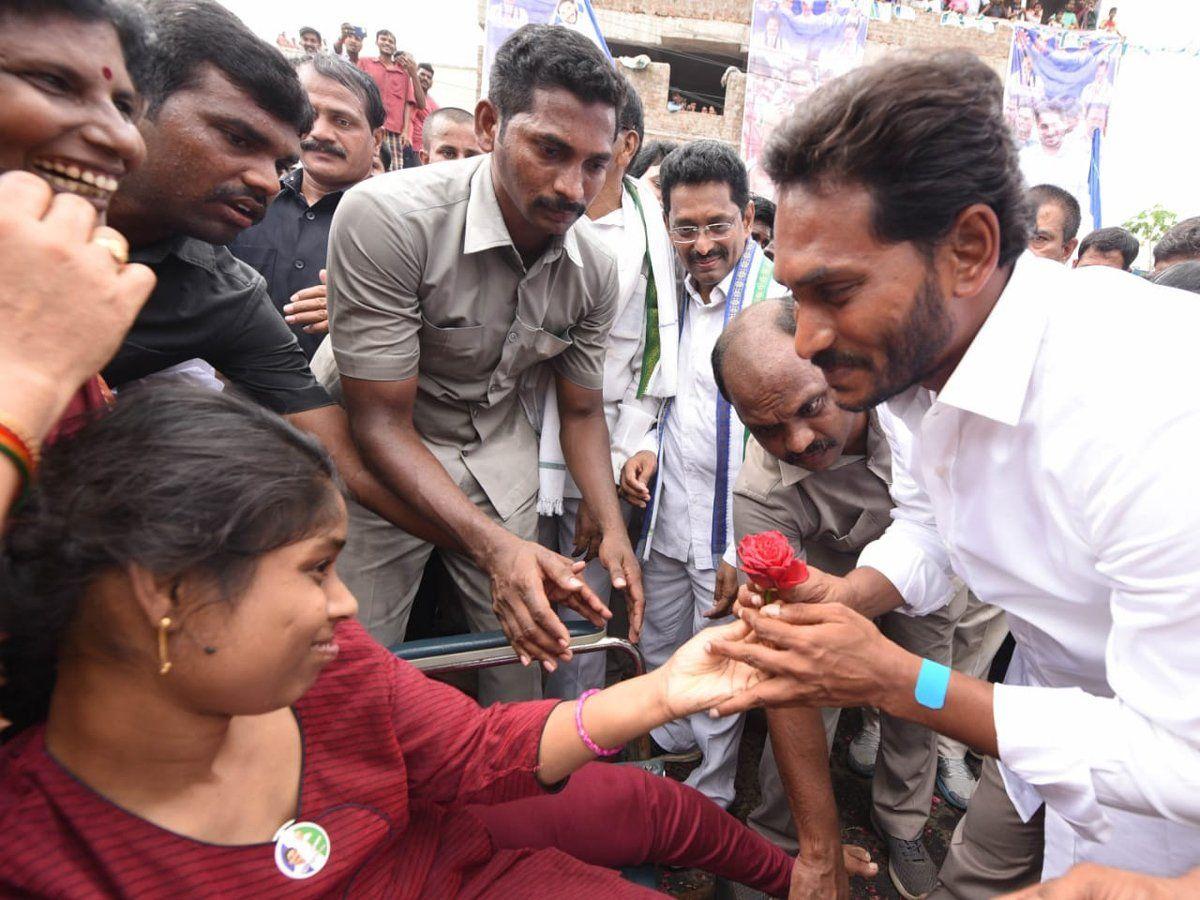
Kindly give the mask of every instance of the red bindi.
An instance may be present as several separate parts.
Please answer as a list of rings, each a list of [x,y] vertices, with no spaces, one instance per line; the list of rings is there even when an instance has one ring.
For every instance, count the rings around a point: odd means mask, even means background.
[[[102,74],[106,81],[111,81],[113,76],[112,70],[106,66],[102,68]]]

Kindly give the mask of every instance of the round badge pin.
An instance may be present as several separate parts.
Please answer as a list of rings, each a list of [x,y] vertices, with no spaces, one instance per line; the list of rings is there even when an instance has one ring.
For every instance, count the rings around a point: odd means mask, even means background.
[[[315,876],[327,864],[331,850],[328,833],[320,825],[310,822],[288,822],[281,827],[275,837],[275,863],[280,872],[291,879],[305,879]]]

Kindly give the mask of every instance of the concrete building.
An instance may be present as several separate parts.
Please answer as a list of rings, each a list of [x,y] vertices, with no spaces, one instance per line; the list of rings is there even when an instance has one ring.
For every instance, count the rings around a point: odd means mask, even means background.
[[[701,137],[714,138],[740,145],[752,0],[592,0],[599,26],[614,56],[636,59],[641,68],[622,68],[640,93],[645,109],[647,139],[689,140]],[[1012,29],[1004,22],[997,22],[995,33],[940,26],[940,15],[917,11],[915,21],[869,22],[865,62],[871,62],[897,49],[928,50],[963,47],[976,53],[1003,75],[1009,53]],[[700,109],[711,106],[717,113],[668,111],[668,97],[677,92]],[[480,0],[479,11],[482,22],[484,0]]]

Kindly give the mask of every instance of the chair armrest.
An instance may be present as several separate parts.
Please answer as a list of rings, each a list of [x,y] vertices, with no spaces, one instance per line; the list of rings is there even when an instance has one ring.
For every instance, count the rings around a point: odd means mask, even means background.
[[[473,656],[481,655],[491,659],[498,654],[510,656],[512,661],[516,661],[516,655],[502,631],[490,631],[421,639],[397,644],[390,648],[391,654],[415,664],[420,660],[439,661],[444,657],[466,654]],[[604,627],[597,628],[589,622],[572,620],[564,623],[570,637],[570,647],[576,648],[600,641],[606,634]]]

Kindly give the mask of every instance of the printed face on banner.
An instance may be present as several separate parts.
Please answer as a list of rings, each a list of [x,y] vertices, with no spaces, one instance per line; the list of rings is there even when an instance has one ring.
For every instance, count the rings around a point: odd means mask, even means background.
[[[1100,140],[1107,131],[1108,115],[1120,52],[1120,41],[1111,36],[1018,25],[1015,30],[1005,91],[1005,112],[1021,154],[1021,164],[1027,185],[1053,184],[1070,192],[1080,204],[1085,224],[1098,220],[1098,184],[1091,178],[1094,161],[1098,161]]]
[[[761,0],[755,4],[752,21],[742,136],[742,155],[749,169],[751,190],[768,198],[774,195],[774,187],[758,162],[771,135],[802,101],[823,83],[848,71],[861,63],[865,46],[868,17],[847,0],[783,0]]]

